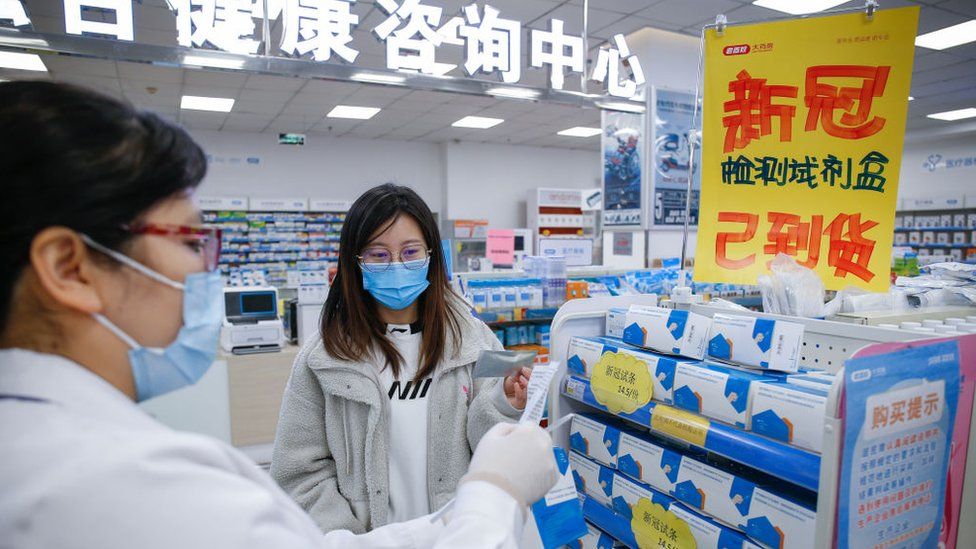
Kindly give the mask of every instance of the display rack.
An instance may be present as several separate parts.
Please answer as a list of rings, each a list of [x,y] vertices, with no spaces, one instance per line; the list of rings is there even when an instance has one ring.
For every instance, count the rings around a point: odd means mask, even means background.
[[[774,476],[796,486],[813,490],[817,492],[816,548],[832,547],[836,518],[837,488],[841,465],[843,426],[841,416],[844,375],[838,375],[830,390],[824,426],[824,444],[822,453],[818,455],[737,428],[712,421],[701,448]],[[569,301],[557,313],[551,329],[551,360],[560,363],[556,382],[550,389],[550,416],[556,427],[553,436],[555,444],[568,449],[570,425],[559,420],[570,414],[608,410],[596,401],[586,379],[566,373],[567,349],[571,338],[605,334],[605,313],[610,308],[642,304],[635,298],[647,296],[621,296]],[[764,314],[763,317],[802,323],[806,327],[800,365],[841,374],[845,360],[869,352],[880,343],[903,342],[919,335],[895,330],[827,321]],[[583,511],[588,520],[629,547],[637,547],[629,522],[594,501],[583,497]],[[624,421],[653,432],[651,418],[655,411],[670,407],[653,402],[635,413],[617,415]],[[709,316],[729,310],[712,306],[691,305],[692,312]],[[967,524],[960,526],[959,543],[968,543],[976,533],[976,528]],[[973,480],[968,480],[964,492],[963,513],[973,505]],[[737,311],[736,314],[760,316],[755,312]],[[975,444],[970,444],[969,453],[972,458]],[[655,432],[668,438],[668,433]]]
[[[327,270],[337,264],[340,233],[346,214],[337,207],[335,211],[313,210],[294,211],[301,206],[289,203],[290,210],[263,209],[274,202],[252,200],[249,208],[232,210],[220,209],[203,209],[204,223],[222,229],[222,247],[219,263],[221,273],[235,283],[250,273],[260,273],[266,284],[280,288],[298,288],[298,270]]]
[[[896,213],[894,242],[895,246],[908,247],[917,253],[921,263],[935,262],[947,260],[971,263],[976,263],[976,194],[962,197],[906,199]]]

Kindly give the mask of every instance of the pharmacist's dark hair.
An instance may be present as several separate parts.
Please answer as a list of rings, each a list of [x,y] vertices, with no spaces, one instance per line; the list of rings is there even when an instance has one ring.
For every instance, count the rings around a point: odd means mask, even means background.
[[[437,224],[430,209],[417,193],[408,187],[388,183],[368,190],[351,206],[341,230],[338,272],[335,277],[322,313],[321,332],[324,348],[331,357],[354,362],[363,362],[378,349],[395,376],[399,377],[403,359],[386,335],[386,326],[378,316],[375,299],[363,288],[362,271],[357,257],[378,236],[384,233],[403,215],[411,216],[419,225],[430,253],[428,276],[429,286],[418,299],[422,325],[422,339],[419,368],[415,379],[419,380],[430,376],[446,351],[448,337],[452,338],[455,350],[459,348],[461,333],[461,315],[466,314],[451,288]]]
[[[44,81],[0,82],[0,256],[0,333],[4,333],[11,310],[13,290],[29,261],[30,247],[35,236],[48,227],[61,226],[80,232],[113,249],[123,249],[130,236],[120,228],[135,221],[155,204],[197,186],[206,174],[206,159],[202,150],[185,131],[151,113],[143,112],[113,98],[76,86]]]

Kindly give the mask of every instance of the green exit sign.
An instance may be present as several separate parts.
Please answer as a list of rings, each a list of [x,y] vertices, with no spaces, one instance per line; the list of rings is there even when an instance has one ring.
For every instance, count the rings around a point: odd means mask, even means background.
[[[279,133],[279,137],[278,139],[279,145],[291,145],[304,146],[306,138],[305,134],[289,133]]]

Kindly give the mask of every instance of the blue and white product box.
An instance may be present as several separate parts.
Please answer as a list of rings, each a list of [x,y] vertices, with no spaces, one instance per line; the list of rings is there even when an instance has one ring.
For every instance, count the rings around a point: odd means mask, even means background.
[[[786,383],[812,389],[825,390],[829,390],[835,376],[807,373],[790,375],[783,379]]]
[[[570,464],[578,493],[584,493],[606,507],[610,507],[612,502],[613,470],[603,466],[575,452],[570,452],[569,457]]]
[[[805,386],[786,383],[769,382],[757,384],[753,398],[751,428],[753,432],[818,453],[822,451],[823,433],[829,386],[821,385],[825,389],[809,388]]]
[[[575,478],[571,472],[567,453],[564,449],[557,447],[552,450],[560,473],[559,480],[543,498],[531,505],[531,510],[535,520],[542,544],[545,549],[561,548],[585,535],[587,530],[578,495]]]
[[[681,502],[735,528],[746,519],[749,507],[748,496],[756,487],[751,482],[697,460],[684,456],[681,461],[672,495]]]
[[[571,421],[570,436],[570,448],[575,451],[612,468],[617,466],[617,455],[621,433],[617,427],[607,424],[587,415],[575,415]]]
[[[622,339],[626,321],[627,310],[622,308],[612,308],[607,311],[606,316],[605,332],[606,336]]]
[[[746,429],[750,428],[750,407],[755,387],[766,378],[762,376],[734,368],[701,362],[679,362],[676,369],[673,398],[675,406]]]
[[[678,478],[678,472],[682,455],[658,443],[625,431],[620,433],[620,440],[617,452],[617,470],[633,479],[649,485],[654,488],[666,493],[671,493]]]
[[[679,355],[700,360],[704,357],[711,318],[688,311],[646,306],[631,306],[626,316],[626,325],[622,339],[625,343],[665,353]]]
[[[642,499],[647,499],[662,506],[673,513],[680,519],[687,523],[694,538],[698,549],[759,549],[759,547],[750,541],[742,534],[699,515],[683,507],[671,498],[649,487],[632,481],[621,475],[614,475],[614,485],[613,510],[628,520],[632,519],[632,508]]]
[[[708,347],[708,355],[713,358],[748,367],[785,372],[797,372],[799,367],[799,351],[802,345],[804,325],[800,324],[758,317],[724,314],[715,314],[712,318]]]
[[[622,341],[609,338],[588,338],[572,337],[568,350],[567,371],[587,377],[591,376],[595,365],[606,352],[625,353],[634,357],[646,365],[651,374],[653,389],[652,399],[669,404],[673,403],[672,392],[676,368],[679,362],[672,357],[662,356],[626,345]]]
[[[768,547],[791,549],[813,549],[816,532],[816,513],[813,503],[801,504],[757,486],[748,499],[748,518],[738,526],[754,540]]]
[[[568,545],[569,549],[613,549],[626,547],[623,544],[617,541],[611,536],[587,522],[587,534],[575,542]]]

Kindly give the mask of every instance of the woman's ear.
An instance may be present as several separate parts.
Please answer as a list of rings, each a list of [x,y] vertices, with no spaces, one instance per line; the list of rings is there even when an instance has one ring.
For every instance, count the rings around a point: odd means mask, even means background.
[[[43,230],[33,238],[30,248],[29,263],[38,284],[51,300],[61,307],[88,314],[100,312],[104,305],[96,290],[94,278],[97,268],[92,261],[92,253],[76,232],[64,227],[50,227]]]

